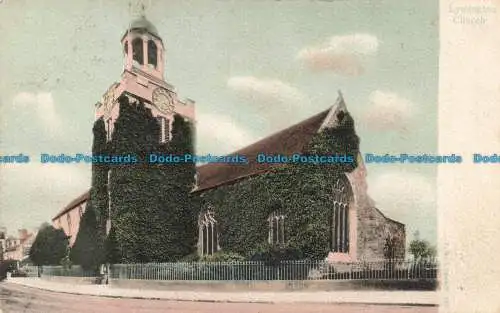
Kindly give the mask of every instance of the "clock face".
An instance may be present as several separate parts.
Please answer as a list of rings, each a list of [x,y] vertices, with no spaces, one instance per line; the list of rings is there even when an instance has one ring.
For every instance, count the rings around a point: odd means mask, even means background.
[[[160,110],[164,112],[169,114],[173,112],[175,106],[173,97],[170,92],[160,88],[158,88],[153,91],[152,100],[154,105]]]

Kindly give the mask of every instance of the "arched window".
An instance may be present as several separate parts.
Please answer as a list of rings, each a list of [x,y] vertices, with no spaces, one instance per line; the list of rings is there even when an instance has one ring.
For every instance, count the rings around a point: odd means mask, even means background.
[[[333,198],[334,198],[331,217],[331,244],[333,252],[346,253],[350,252],[349,251],[349,199],[350,189],[349,189],[345,179],[339,178],[334,185],[333,190]]]
[[[170,128],[170,120],[164,117],[160,116],[159,115],[156,119],[160,130],[159,135],[159,143],[164,143],[170,140],[171,133]]]
[[[275,211],[268,217],[269,227],[269,233],[268,240],[269,244],[276,245],[281,245],[285,243],[285,216],[276,211]]]
[[[218,232],[217,221],[215,220],[213,211],[209,210],[200,215],[199,222],[199,239],[200,251],[202,255],[211,255],[218,251],[219,249]]]
[[[157,66],[157,47],[156,43],[152,40],[149,40],[148,43],[148,64],[153,66],[155,69]]]
[[[107,124],[107,141],[111,141],[112,139],[112,120],[110,117],[109,120],[108,118],[106,122]]]
[[[135,38],[132,42],[133,55],[133,59],[134,63],[137,62],[137,64],[142,65],[144,64],[143,46],[143,42],[141,38]]]

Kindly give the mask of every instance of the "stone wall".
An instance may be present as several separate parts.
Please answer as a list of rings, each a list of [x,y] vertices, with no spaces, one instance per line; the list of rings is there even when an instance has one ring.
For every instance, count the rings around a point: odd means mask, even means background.
[[[395,258],[402,259],[405,257],[405,225],[387,218],[376,208],[371,206],[370,206],[358,208],[358,260],[381,260],[385,258],[384,249],[387,238],[394,238],[395,250]]]
[[[372,261],[384,259],[384,247],[386,243],[386,238],[393,238],[393,244],[395,245],[394,258],[401,259],[405,259],[405,225],[396,221],[387,218],[381,211],[376,208],[375,203],[368,193],[368,188],[366,179],[367,175],[367,171],[362,158],[361,153],[358,157],[358,167],[352,172],[347,174],[352,186],[357,214],[357,233],[356,244],[357,248],[356,261]]]

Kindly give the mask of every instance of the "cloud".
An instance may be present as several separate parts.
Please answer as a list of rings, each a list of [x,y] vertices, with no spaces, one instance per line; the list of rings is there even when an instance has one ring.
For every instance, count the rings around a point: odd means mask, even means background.
[[[245,146],[255,141],[256,138],[249,132],[241,127],[233,120],[228,116],[212,114],[200,114],[197,118],[197,130],[198,134],[197,137],[202,146],[200,149],[204,153],[218,153],[220,154],[229,153]]]
[[[34,155],[31,163],[21,164],[2,164],[0,181],[1,189],[0,205],[3,215],[9,222],[8,229],[13,229],[24,226],[29,227],[38,225],[45,221],[51,221],[51,218],[73,199],[83,193],[89,188],[91,181],[91,171],[90,166],[86,165],[64,164],[39,164]]]
[[[297,55],[297,59],[305,63],[308,68],[315,71],[332,71],[340,75],[347,76],[358,76],[364,73],[365,70],[363,65],[365,57],[374,55],[378,52],[379,40],[375,36],[367,34],[358,34],[360,33],[340,36],[333,36],[323,44],[319,46],[307,47],[301,50]]]
[[[363,116],[363,120],[370,129],[378,131],[383,131],[396,130],[404,133],[408,131],[408,125],[417,110],[417,106],[409,100],[402,97],[394,93],[382,91],[375,91],[370,95],[369,100],[370,104]]]
[[[276,79],[262,79],[251,76],[241,76],[230,78],[227,83],[228,87],[242,95],[254,100],[255,103],[261,103],[266,106],[273,105],[290,105],[297,106],[303,104],[308,101],[308,98],[296,88]]]
[[[235,92],[240,99],[249,103],[253,111],[257,114],[259,119],[264,122],[267,126],[272,125],[273,131],[288,126],[303,115],[302,113],[311,107],[312,102],[310,98],[295,87],[276,79],[263,79],[250,76],[231,77],[227,83],[228,87]]]
[[[368,191],[371,197],[375,200],[376,206],[390,218],[403,222],[407,227],[407,237],[412,237],[413,232],[418,230],[423,237],[430,238],[436,240],[437,212],[437,197],[435,180],[421,174],[414,172],[402,170],[394,170],[372,177],[369,176],[369,187]]]
[[[14,96],[12,103],[14,111],[13,114],[18,114],[19,112],[34,113],[36,117],[44,124],[42,125],[52,131],[60,130],[61,124],[61,120],[57,114],[52,93],[48,92],[31,93],[25,92],[21,92]]]

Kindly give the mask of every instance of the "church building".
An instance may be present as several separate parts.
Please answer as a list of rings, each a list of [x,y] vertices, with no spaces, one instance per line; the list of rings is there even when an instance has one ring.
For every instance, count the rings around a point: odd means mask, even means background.
[[[359,140],[354,130],[354,122],[348,111],[343,95],[339,92],[333,105],[329,108],[229,155],[246,157],[249,164],[211,163],[197,166],[189,196],[194,207],[183,209],[195,222],[184,227],[192,227],[197,239],[193,241],[193,251],[200,256],[212,255],[223,252],[232,252],[248,256],[254,251],[276,247],[300,251],[302,257],[327,257],[332,261],[345,262],[366,261],[405,257],[405,225],[387,217],[377,208],[367,192],[366,171],[359,149]],[[111,85],[95,107],[95,120],[102,123],[105,136],[100,144],[111,146],[115,149],[101,151],[126,151],[125,147],[129,142],[123,136],[121,117],[131,108],[144,112],[154,123],[155,133],[146,133],[145,149],[152,152],[152,142],[157,142],[161,148],[175,139],[174,126],[177,118],[195,128],[195,101],[188,99],[180,100],[175,87],[165,81],[165,44],[153,24],[143,16],[131,23],[122,38],[124,66],[120,81]],[[127,189],[127,176],[136,175],[126,169],[103,168],[93,164],[93,186],[101,186],[87,191],[72,201],[53,218],[53,225],[64,230],[70,237],[70,244],[75,243],[79,222],[89,202],[106,203],[99,208],[107,235],[113,227],[121,227],[119,221],[133,213],[123,209],[121,215],[114,213],[125,200],[123,195],[130,196],[132,189]],[[257,162],[258,154],[290,156],[294,154],[312,155],[316,154],[351,155],[354,161],[350,164],[290,164]],[[123,192],[118,195],[111,187],[111,181],[121,183]],[[176,225],[170,225],[169,231],[175,238]],[[145,122],[141,129],[149,129],[151,123]],[[99,139],[95,137],[93,153]],[[94,137],[98,131],[94,125]],[[163,201],[170,201],[166,195]],[[140,231],[134,235],[141,237]]]

